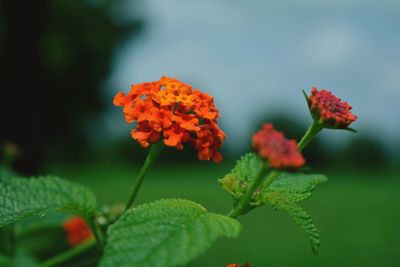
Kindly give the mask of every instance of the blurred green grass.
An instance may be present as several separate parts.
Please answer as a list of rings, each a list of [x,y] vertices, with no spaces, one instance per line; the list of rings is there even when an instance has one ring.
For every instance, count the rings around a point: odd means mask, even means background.
[[[398,266],[400,259],[400,213],[398,205],[400,198],[400,183],[396,170],[354,171],[340,169],[325,171],[331,181],[316,188],[313,196],[302,205],[312,216],[320,231],[322,243],[320,255],[314,256],[311,252],[306,236],[298,226],[294,224],[286,213],[275,211],[268,207],[257,209],[250,214],[239,218],[244,228],[238,239],[222,239],[215,243],[210,250],[188,266],[192,267],[209,266],[225,266],[229,263],[239,263],[250,262],[254,267],[269,266],[289,266],[308,267],[312,266],[371,267]],[[184,198],[199,202],[212,212],[227,213],[231,206],[231,199],[217,184],[216,179],[221,178],[233,165],[232,161],[217,165],[206,163],[174,163],[158,163],[148,176],[138,197],[138,204],[162,198]],[[129,165],[111,161],[104,162],[78,166],[53,166],[48,168],[49,173],[56,174],[87,186],[95,192],[101,205],[127,201],[139,167],[133,164]]]

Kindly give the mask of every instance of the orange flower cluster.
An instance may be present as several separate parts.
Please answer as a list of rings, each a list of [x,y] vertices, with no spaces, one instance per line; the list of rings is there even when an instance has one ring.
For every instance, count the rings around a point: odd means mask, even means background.
[[[292,168],[298,168],[304,165],[305,161],[302,155],[298,149],[297,142],[294,140],[290,140],[286,139],[283,133],[274,129],[273,124],[264,124],[261,129],[252,136],[252,144],[253,148],[257,151],[260,156],[268,160],[270,166],[277,169]]]
[[[343,102],[329,91],[327,90],[322,90],[318,91],[316,87],[312,87],[311,95],[308,98],[308,103],[311,111],[318,117],[321,122],[330,124],[334,127],[339,128],[344,128],[348,127],[351,123],[357,119],[357,117],[349,111],[353,108],[346,102]]]
[[[114,98],[114,105],[123,107],[123,113],[127,123],[136,123],[136,127],[131,133],[132,138],[138,142],[142,147],[148,147],[150,144],[158,142],[162,137],[165,145],[182,150],[184,143],[191,143],[197,151],[199,160],[208,160],[212,159],[216,162],[222,161],[222,156],[219,151],[225,138],[224,132],[219,128],[216,120],[219,118],[219,113],[214,103],[213,97],[173,78],[163,77],[159,80],[154,82],[149,82],[132,85],[130,91],[127,96],[122,92],[118,93]]]
[[[89,227],[86,223],[85,220],[80,217],[73,217],[64,222],[64,229],[67,234],[67,238],[68,242],[71,246],[76,246],[88,240],[93,238],[93,235]]]

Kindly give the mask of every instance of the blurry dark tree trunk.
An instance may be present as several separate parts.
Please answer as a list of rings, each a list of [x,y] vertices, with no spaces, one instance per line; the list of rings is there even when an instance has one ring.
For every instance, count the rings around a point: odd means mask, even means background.
[[[43,30],[45,25],[46,1],[29,1],[24,3],[22,8],[20,1],[4,1],[2,5],[3,29],[1,51],[1,67],[2,81],[0,114],[1,118],[1,141],[7,141],[17,143],[25,153],[24,158],[26,162],[21,162],[21,166],[26,170],[32,170],[39,165],[40,159],[43,153],[43,145],[47,133],[45,119],[45,110],[43,94],[46,91],[43,74],[44,70],[43,62],[40,51],[40,43],[43,37]]]
[[[17,169],[26,173],[35,173],[41,165],[43,159],[49,151],[57,151],[61,156],[76,159],[87,145],[85,132],[90,121],[100,115],[103,105],[99,88],[109,72],[112,54],[115,47],[122,38],[139,30],[141,25],[140,21],[132,19],[128,22],[117,24],[109,11],[114,1],[102,1],[103,4],[92,4],[88,1],[77,0],[27,1],[0,0],[0,69],[1,77],[0,112],[1,123],[0,130],[0,142],[12,142],[19,146],[22,153],[20,160],[16,164]]]

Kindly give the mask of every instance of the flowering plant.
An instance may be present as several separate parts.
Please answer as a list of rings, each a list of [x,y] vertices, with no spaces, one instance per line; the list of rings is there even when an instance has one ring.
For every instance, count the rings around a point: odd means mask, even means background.
[[[173,78],[163,77],[157,81],[133,85],[129,93],[118,93],[114,99],[114,105],[121,107],[126,122],[134,125],[130,136],[143,147],[149,149],[148,155],[138,175],[130,197],[125,205],[118,205],[98,210],[94,194],[86,188],[57,177],[48,176],[23,179],[7,168],[0,169],[0,234],[3,242],[0,248],[0,266],[38,266],[43,267],[58,266],[75,259],[78,266],[86,264],[80,255],[92,251],[93,264],[103,267],[123,267],[133,266],[164,267],[183,266],[203,253],[217,238],[224,237],[233,238],[239,235],[242,226],[238,218],[261,206],[270,206],[277,210],[286,211],[308,236],[313,253],[317,254],[320,246],[319,234],[310,216],[298,203],[309,197],[317,185],[328,180],[324,175],[300,172],[306,161],[301,152],[323,128],[346,129],[357,119],[350,111],[351,107],[328,91],[313,88],[310,96],[305,96],[314,121],[298,144],[296,140],[290,140],[270,123],[266,123],[252,136],[251,141],[253,151],[241,157],[231,171],[218,181],[234,200],[232,210],[225,215],[210,212],[201,205],[185,199],[163,199],[137,206],[134,204],[147,173],[161,153],[164,145],[181,150],[185,146],[191,146],[196,150],[199,160],[212,160],[217,163],[223,159],[220,150],[225,139],[225,133],[218,127],[219,112],[211,96]],[[18,239],[22,235],[30,235],[34,216],[44,217],[56,212],[63,212],[75,216],[63,219],[64,241],[70,249],[42,260],[33,259],[29,262],[19,263],[20,252]],[[240,266],[237,264],[230,264],[226,266]]]

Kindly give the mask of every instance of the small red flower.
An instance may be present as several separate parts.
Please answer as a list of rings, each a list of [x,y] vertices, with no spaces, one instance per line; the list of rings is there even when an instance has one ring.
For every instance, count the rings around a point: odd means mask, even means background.
[[[238,264],[229,264],[225,267],[240,267],[240,265]]]
[[[193,144],[198,153],[199,160],[212,160],[219,163],[222,159],[222,155],[219,151],[222,146],[225,136],[224,132],[218,127],[217,122],[219,114],[212,97],[196,89],[191,86],[173,78],[163,77],[157,81],[138,84],[131,86],[131,90],[127,95],[122,92],[118,93],[114,98],[114,105],[123,107],[123,114],[127,123],[137,123],[131,133],[132,138],[138,142],[142,147],[147,147],[163,138],[163,143],[167,146],[174,147],[181,150],[185,143]]]
[[[274,129],[273,124],[264,124],[261,129],[253,135],[252,139],[252,143],[253,149],[255,149],[260,156],[268,160],[269,164],[274,168],[278,169],[291,168],[298,168],[304,165],[305,161],[302,155],[298,149],[297,142],[294,140],[290,140],[286,139],[283,133]]]
[[[311,94],[308,98],[309,107],[311,111],[321,123],[325,123],[332,127],[339,128],[346,128],[353,122],[358,118],[349,111],[353,108],[346,102],[342,102],[341,99],[333,95],[330,91],[326,90],[322,90],[318,91],[316,87],[312,87]]]
[[[89,227],[86,223],[85,220],[80,217],[75,216],[71,218],[66,221],[65,221],[63,226],[67,236],[68,243],[72,246],[76,246],[84,242],[93,238],[93,235]]]

